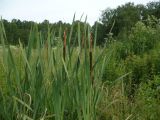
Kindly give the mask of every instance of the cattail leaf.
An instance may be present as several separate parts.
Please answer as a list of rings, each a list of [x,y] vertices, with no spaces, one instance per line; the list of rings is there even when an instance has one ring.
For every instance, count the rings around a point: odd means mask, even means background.
[[[20,48],[20,49],[22,53],[22,55],[25,61],[30,72],[31,74],[31,68],[29,62],[27,58],[27,56],[24,51],[24,50],[20,41],[19,40]]]
[[[69,74],[67,69],[66,64],[63,58],[62,61],[62,62],[65,69],[66,75],[67,73],[68,80],[70,80]]]
[[[13,95],[13,99],[20,103],[29,110],[33,111],[31,107],[24,102],[18,98],[14,96]]]

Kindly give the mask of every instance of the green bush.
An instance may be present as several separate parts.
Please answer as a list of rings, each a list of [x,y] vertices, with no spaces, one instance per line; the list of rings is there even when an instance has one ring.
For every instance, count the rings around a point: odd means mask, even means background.
[[[136,110],[140,112],[138,113],[137,117],[138,115],[141,119],[148,120],[159,120],[160,112],[160,77],[158,76],[156,76],[154,80],[150,81],[149,81],[146,83],[141,83],[139,88],[136,93],[137,93],[135,99],[136,99],[135,102],[137,103],[137,107]]]
[[[136,23],[135,27],[133,27],[130,35],[129,38],[131,45],[131,49],[134,54],[141,54],[148,51],[156,46],[157,40],[156,29],[150,27],[145,25],[145,24],[141,22],[137,22],[139,23]]]

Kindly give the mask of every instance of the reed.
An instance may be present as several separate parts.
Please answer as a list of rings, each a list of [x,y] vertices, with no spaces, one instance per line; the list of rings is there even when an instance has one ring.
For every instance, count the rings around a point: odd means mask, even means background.
[[[48,27],[48,32],[47,37],[46,44],[43,44],[43,38],[36,25],[32,27],[30,34],[28,46],[23,47],[20,41],[19,42],[20,47],[18,48],[19,60],[21,60],[21,64],[20,69],[16,64],[17,58],[14,54],[14,52],[7,43],[7,39],[5,33],[4,27],[2,21],[0,21],[0,37],[3,48],[3,58],[2,63],[5,71],[6,91],[2,90],[0,92],[0,105],[1,103],[0,112],[0,120],[22,119],[26,119],[33,120],[38,119],[45,120],[43,119],[66,120],[76,119],[79,120],[94,120],[98,119],[97,108],[102,95],[102,75],[104,70],[102,66],[106,64],[106,56],[104,53],[105,49],[101,50],[99,56],[93,53],[93,49],[96,50],[95,45],[93,47],[93,39],[91,35],[91,30],[89,25],[81,26],[78,23],[77,33],[77,37],[78,43],[78,47],[71,44],[73,27],[74,25],[74,19],[73,24],[70,32],[69,33],[68,38],[65,30],[62,38],[61,28],[59,31],[59,38],[63,43],[63,47],[51,46],[51,43],[53,43],[57,36],[54,36],[50,30],[50,27]],[[84,29],[83,38],[80,31],[80,27]],[[80,42],[83,40],[83,43]]]

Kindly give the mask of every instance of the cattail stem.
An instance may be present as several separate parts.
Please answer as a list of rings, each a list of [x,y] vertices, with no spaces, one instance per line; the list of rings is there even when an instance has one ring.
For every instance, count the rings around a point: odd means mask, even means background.
[[[66,31],[64,31],[64,35],[63,38],[64,36],[63,47],[63,58],[65,62],[66,54]]]
[[[92,46],[93,42],[92,33],[90,35],[90,49],[89,53],[90,61],[90,76],[92,83],[92,85],[94,81],[92,80],[94,79],[93,76],[93,69],[92,60],[93,62],[92,58],[93,60],[92,55],[92,48],[93,44]]]
[[[46,39],[45,46],[45,51],[47,62],[48,60],[48,41]]]
[[[65,63],[66,57],[66,30],[64,30],[63,41],[63,59]],[[65,69],[63,67],[63,72],[62,72],[65,80],[66,80],[66,76]]]
[[[84,48],[84,35],[83,33],[82,40],[82,48]]]

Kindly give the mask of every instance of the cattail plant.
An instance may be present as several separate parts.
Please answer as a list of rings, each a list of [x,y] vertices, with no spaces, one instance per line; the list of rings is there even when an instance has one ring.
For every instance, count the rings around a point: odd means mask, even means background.
[[[62,33],[61,26],[59,32],[59,38],[63,43],[63,47],[56,47],[56,49],[52,48],[51,44],[57,36],[54,36],[50,30],[50,26],[48,29],[47,38],[46,44],[43,44],[44,38],[38,30],[37,25],[34,25],[31,30],[29,40],[28,46],[23,47],[20,41],[19,43],[21,48],[17,48],[19,52],[21,58],[20,59],[23,63],[21,68],[19,69],[15,63],[17,60],[16,56],[13,55],[14,51],[11,50],[10,45],[6,45],[5,42],[7,41],[4,28],[2,21],[0,23],[0,37],[3,48],[3,63],[5,70],[6,91],[0,91],[0,119],[4,120],[17,119],[37,119],[72,120],[96,120],[98,116],[96,110],[102,94],[102,82],[101,82],[103,71],[103,67],[106,62],[106,58],[103,51],[99,56],[94,56],[95,63],[93,63],[93,48],[93,39],[91,33],[90,26],[85,22],[83,27],[78,22],[77,35],[77,39],[72,39],[72,34],[74,26],[74,19],[73,24],[67,38],[66,30],[64,31],[63,38],[61,38]],[[78,40],[78,46],[71,44],[72,40]],[[92,86],[94,78],[96,81],[95,87]],[[84,35],[81,35],[80,29],[83,29]],[[47,55],[47,58],[43,55],[44,51]],[[96,69],[96,75],[92,72]],[[45,48],[47,43],[47,54]]]

